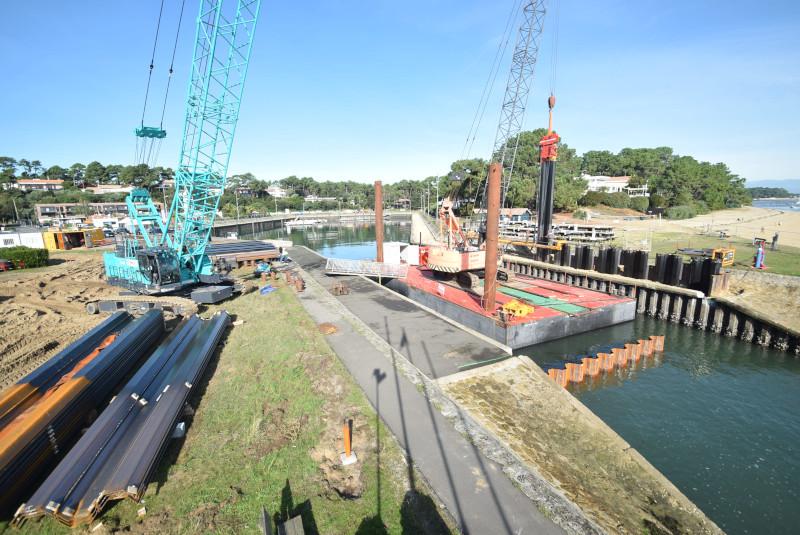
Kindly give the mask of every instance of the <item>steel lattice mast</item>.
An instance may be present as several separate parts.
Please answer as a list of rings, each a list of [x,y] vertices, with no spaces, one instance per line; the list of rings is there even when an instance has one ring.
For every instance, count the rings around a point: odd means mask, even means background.
[[[522,124],[535,68],[548,0],[533,0],[527,2],[523,9],[516,43],[493,150],[490,163],[500,163],[502,167],[501,198],[500,208],[504,207],[516,156]],[[485,207],[487,180],[484,184],[483,199],[482,203]]]
[[[220,199],[225,188],[227,169],[261,0],[239,0],[235,13],[223,13],[223,0],[202,0],[199,13],[181,152],[180,163],[175,175],[176,191],[167,222],[168,228],[174,223],[174,247],[191,271],[201,276],[210,274],[211,266],[205,252]],[[165,232],[163,240],[171,241]]]

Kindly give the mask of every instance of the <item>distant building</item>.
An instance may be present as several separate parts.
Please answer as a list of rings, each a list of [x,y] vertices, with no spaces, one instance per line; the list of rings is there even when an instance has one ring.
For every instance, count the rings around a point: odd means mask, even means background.
[[[238,187],[234,189],[234,193],[240,197],[247,198],[251,198],[255,195],[252,189],[248,187]]]
[[[285,198],[288,196],[286,190],[276,185],[270,185],[267,189],[267,193],[272,196],[278,198]]]
[[[130,193],[134,189],[133,186],[107,185],[99,185],[97,186],[87,186],[84,190],[88,190],[98,195],[102,195],[112,193]]]
[[[24,191],[46,191],[63,190],[63,180],[28,179],[21,179],[14,183],[3,184],[4,189],[15,188]]]
[[[394,208],[409,210],[411,207],[411,199],[402,198],[397,200],[393,203]]]
[[[68,222],[76,219],[89,218],[94,216],[117,217],[124,217],[128,216],[128,211],[126,203],[121,202],[119,203],[88,203],[91,214],[78,214],[79,203],[46,203],[34,205],[37,219],[42,224],[62,225]],[[164,207],[163,203],[159,202],[154,202],[155,207],[160,211],[163,211]]]
[[[592,176],[584,173],[581,177],[588,181],[588,187],[585,193],[592,191],[602,191],[610,193],[621,192],[626,192],[630,197],[645,196],[649,196],[649,193],[647,184],[639,188],[627,187],[631,177],[629,176],[608,177],[602,175],[596,176]]]
[[[335,197],[320,197],[313,195],[311,195],[304,198],[304,201],[307,202],[329,201],[335,201],[338,199]]]

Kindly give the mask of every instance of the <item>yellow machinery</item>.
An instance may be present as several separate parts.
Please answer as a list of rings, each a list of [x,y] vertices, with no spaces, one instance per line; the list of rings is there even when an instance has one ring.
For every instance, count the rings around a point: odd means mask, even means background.
[[[731,248],[721,248],[713,250],[712,259],[716,260],[720,260],[723,266],[729,266],[734,263],[735,253],[735,249]]]
[[[514,299],[501,307],[501,310],[509,317],[523,317],[534,312],[534,306]]]
[[[78,230],[67,230],[47,231],[42,233],[46,250],[67,250],[75,248],[88,248],[102,245],[105,238],[102,229],[98,228]]]

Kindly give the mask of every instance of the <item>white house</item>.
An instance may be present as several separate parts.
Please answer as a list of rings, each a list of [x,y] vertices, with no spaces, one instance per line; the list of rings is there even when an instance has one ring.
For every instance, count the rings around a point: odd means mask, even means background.
[[[597,176],[592,176],[584,173],[580,176],[588,182],[588,187],[584,194],[590,191],[604,191],[609,193],[622,192],[626,192],[630,197],[645,196],[649,195],[647,184],[637,188],[627,187],[631,177],[627,176],[609,177],[601,175]]]
[[[25,191],[33,191],[35,190],[44,191],[63,190],[63,180],[28,179],[19,179],[16,183],[4,184],[4,189],[15,188]]]
[[[130,193],[134,189],[133,186],[107,185],[99,185],[97,186],[88,186],[84,189],[89,190],[98,195],[102,195],[110,193]]]
[[[338,199],[335,197],[320,197],[313,195],[309,195],[304,198],[304,201],[307,202],[329,201],[335,201]]]
[[[284,198],[288,196],[286,190],[276,185],[270,185],[267,189],[267,193],[272,196],[278,198]]]

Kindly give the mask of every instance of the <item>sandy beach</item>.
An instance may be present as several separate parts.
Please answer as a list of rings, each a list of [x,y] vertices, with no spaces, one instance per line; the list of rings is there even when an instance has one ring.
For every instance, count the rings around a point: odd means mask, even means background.
[[[766,208],[748,207],[718,211],[696,217],[688,220],[669,222],[662,221],[662,229],[671,229],[676,230],[690,228],[698,230],[707,230],[710,224],[712,233],[724,231],[730,235],[736,235],[740,237],[762,237],[770,241],[776,233],[779,233],[779,244],[800,247],[800,212]]]

